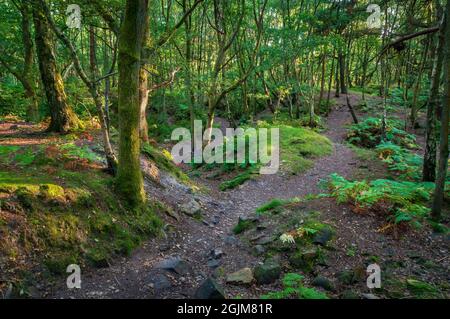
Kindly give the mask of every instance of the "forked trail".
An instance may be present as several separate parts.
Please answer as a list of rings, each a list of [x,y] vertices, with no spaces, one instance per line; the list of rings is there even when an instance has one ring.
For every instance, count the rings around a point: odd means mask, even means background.
[[[319,192],[317,183],[335,172],[343,176],[350,176],[358,162],[352,151],[343,144],[343,137],[345,133],[345,125],[351,123],[351,117],[344,105],[344,100],[338,100],[338,109],[333,110],[328,118],[326,135],[334,142],[333,154],[317,160],[313,168],[298,176],[264,175],[228,192],[213,191],[207,195],[193,195],[188,188],[181,185],[168,176],[161,176],[161,183],[164,187],[158,186],[150,180],[146,180],[146,189],[149,197],[162,200],[173,207],[178,207],[193,200],[202,205],[204,220],[200,221],[180,214],[179,220],[167,216],[166,237],[153,239],[146,243],[129,257],[117,258],[108,268],[92,270],[82,274],[82,290],[68,290],[63,282],[46,295],[52,298],[192,298],[198,286],[208,277],[215,277],[229,296],[257,297],[274,287],[269,285],[247,288],[228,285],[223,282],[224,274],[229,274],[242,268],[255,266],[259,261],[239,239],[233,235],[231,230],[241,216],[248,216],[259,206],[275,198],[285,199]],[[214,248],[222,251],[223,255],[216,264],[210,260],[211,252]],[[175,271],[164,270],[165,266],[174,267]]]

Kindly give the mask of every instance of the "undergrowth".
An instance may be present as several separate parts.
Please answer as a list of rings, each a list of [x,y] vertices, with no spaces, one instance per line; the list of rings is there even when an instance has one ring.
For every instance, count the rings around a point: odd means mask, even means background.
[[[354,124],[350,126],[347,136],[347,141],[354,145],[367,148],[374,148],[382,142],[383,134],[382,135],[383,127],[383,122],[381,118],[368,118],[358,124]],[[385,140],[390,141],[398,145],[409,148],[417,148],[415,136],[402,130],[402,126],[401,122],[395,119],[386,119],[386,125]]]
[[[97,163],[98,155],[89,148],[78,143],[67,142],[48,145],[0,146],[0,269],[8,269],[0,285],[0,290],[11,283],[17,288],[21,287],[22,295],[27,295],[26,287],[35,284],[22,276],[28,272],[36,272],[51,282],[53,276],[65,273],[67,265],[74,263],[82,266],[107,267],[114,255],[121,254],[127,255],[145,239],[159,233],[162,226],[157,214],[162,208],[154,202],[135,210],[128,209],[113,191],[113,177],[103,172]],[[38,280],[37,276],[31,276],[32,280]]]
[[[263,299],[288,299],[292,298],[305,299],[329,299],[327,295],[313,288],[306,287],[303,285],[303,281],[304,277],[302,275],[294,273],[288,273],[283,277],[282,282],[283,288],[281,291],[271,292],[260,297]]]
[[[386,217],[388,221],[394,224],[398,224],[407,222],[419,226],[428,216],[430,209],[426,206],[434,190],[434,183],[420,183],[404,181],[384,180],[375,180],[370,182],[364,181],[349,181],[337,174],[332,174],[328,185],[332,196],[336,198],[339,203],[345,203],[350,204],[355,212],[360,213],[371,211]]]

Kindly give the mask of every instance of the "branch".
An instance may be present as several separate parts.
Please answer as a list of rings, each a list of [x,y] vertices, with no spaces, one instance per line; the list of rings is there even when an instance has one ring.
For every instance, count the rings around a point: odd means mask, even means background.
[[[196,1],[191,7],[183,16],[178,22],[173,29],[163,34],[159,40],[157,41],[156,48],[152,50],[157,49],[167,43],[179,28],[184,24],[185,20],[189,17],[199,4],[203,2],[205,0],[196,0]]]
[[[182,69],[180,68],[176,68],[176,69],[172,71],[170,76],[169,79],[161,83],[153,85],[150,89],[149,91],[152,92],[158,89],[169,86],[170,85],[174,82],[176,74]]]
[[[396,39],[390,43],[385,46],[382,50],[380,54],[380,56],[384,55],[389,49],[401,43],[415,38],[420,36],[437,32],[440,28],[440,26],[437,26],[426,29],[410,34],[402,36]]]

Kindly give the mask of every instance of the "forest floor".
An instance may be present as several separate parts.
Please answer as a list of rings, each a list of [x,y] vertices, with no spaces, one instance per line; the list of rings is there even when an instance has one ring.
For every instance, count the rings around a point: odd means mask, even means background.
[[[236,285],[228,282],[227,276],[244,268],[253,268],[263,263],[268,254],[264,252],[264,245],[274,241],[274,224],[285,221],[256,216],[255,211],[258,207],[274,199],[287,199],[322,193],[317,184],[335,172],[346,178],[381,178],[386,176],[386,167],[376,159],[362,158],[345,144],[346,126],[352,122],[343,95],[327,118],[325,135],[333,142],[333,154],[315,160],[314,167],[299,175],[280,174],[259,176],[232,190],[225,192],[218,191],[219,181],[198,177],[195,182],[211,190],[207,192],[195,192],[161,171],[157,182],[147,176],[144,182],[149,198],[159,199],[175,209],[165,217],[165,238],[155,238],[145,243],[128,257],[118,257],[108,268],[92,269],[82,273],[82,289],[68,290],[65,286],[65,280],[43,293],[42,297],[51,298],[194,298],[197,288],[208,278],[214,278],[231,298],[257,298],[272,291],[281,290],[281,283]],[[336,298],[375,298],[365,283],[367,264],[376,261],[383,270],[384,287],[375,293],[382,298],[394,297],[398,298],[413,297],[426,292],[427,296],[448,298],[450,277],[448,256],[449,236],[437,236],[430,231],[412,232],[404,235],[401,240],[377,231],[384,224],[374,216],[353,214],[348,207],[337,205],[333,199],[320,199],[298,204],[295,209],[305,218],[312,212],[319,212],[317,219],[332,226],[336,230],[335,239],[326,250],[326,262],[319,263],[305,278],[305,284],[309,285],[318,277],[325,278],[328,296]],[[232,230],[240,220],[258,223],[258,227],[250,231],[250,235],[235,235]],[[177,212],[179,207],[193,205],[200,204],[202,216],[189,216]],[[294,272],[281,254],[275,257],[281,265],[284,273]],[[351,95],[351,103],[356,106],[359,99],[356,95]],[[417,288],[423,281],[432,285]],[[143,158],[143,167],[150,165]],[[263,250],[255,253],[255,247]]]
[[[377,179],[387,177],[387,167],[375,156],[356,150],[345,143],[347,127],[352,121],[346,105],[345,96],[341,96],[326,120],[324,135],[332,141],[333,147],[331,154],[314,159],[314,167],[294,176],[281,172],[274,175],[261,175],[229,191],[219,191],[220,178],[192,177],[193,181],[200,186],[201,192],[182,183],[165,171],[155,170],[153,163],[143,156],[142,163],[145,175],[145,187],[150,201],[158,200],[169,207],[160,216],[164,221],[164,235],[146,241],[128,256],[117,257],[98,268],[82,268],[82,289],[68,290],[63,272],[48,284],[37,284],[31,296],[47,298],[194,298],[199,286],[208,278],[215,278],[228,298],[258,298],[265,294],[283,289],[281,280],[268,284],[238,284],[229,282],[228,275],[246,268],[253,269],[270,259],[275,259],[284,274],[298,271],[289,259],[292,252],[274,249],[281,234],[304,220],[328,225],[334,229],[334,238],[313,252],[320,254],[320,260],[305,274],[304,285],[317,286],[331,298],[375,298],[403,298],[414,297],[449,298],[450,262],[448,255],[450,236],[436,234],[429,228],[403,233],[400,239],[380,231],[385,222],[373,214],[357,215],[347,205],[337,205],[335,199],[327,198],[306,201],[281,207],[276,215],[259,215],[254,212],[258,207],[275,199],[285,200],[323,193],[317,184],[334,173],[350,179]],[[15,122],[0,124],[0,145],[5,147],[23,145],[32,147],[57,142],[59,137],[39,133],[43,128]],[[380,264],[382,271],[382,288],[374,292],[367,289],[365,268],[372,263]],[[83,171],[85,163],[71,160],[63,163],[65,169]],[[79,138],[81,145],[96,148],[94,139],[88,134]],[[239,221],[255,226],[240,234],[234,232]],[[85,183],[91,171],[101,168],[90,163],[88,169],[78,177]],[[50,176],[64,186],[66,176],[60,179],[58,171],[49,172]],[[359,96],[350,94],[352,105],[359,105]],[[120,213],[109,212],[113,221],[121,218]],[[106,179],[100,184],[93,184],[92,188],[107,186]],[[25,152],[20,155],[24,163],[28,161]],[[104,175],[91,175],[92,183],[98,178]],[[22,264],[28,262],[24,256],[19,256]],[[36,171],[27,174],[38,175],[47,173]],[[362,118],[369,114],[357,114]],[[88,151],[84,156],[92,157]]]

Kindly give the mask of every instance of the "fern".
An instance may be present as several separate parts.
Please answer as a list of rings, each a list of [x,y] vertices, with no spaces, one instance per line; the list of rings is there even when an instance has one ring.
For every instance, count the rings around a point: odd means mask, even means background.
[[[313,288],[304,287],[302,282],[304,278],[301,274],[289,273],[283,277],[282,282],[283,288],[281,291],[271,292],[265,295],[261,296],[262,299],[284,299],[291,298],[295,297],[299,299],[329,299],[327,295]]]
[[[351,182],[341,176],[334,174],[330,176],[329,187],[331,191],[331,195],[336,198],[338,203],[348,203],[353,205],[359,209],[366,210],[379,208],[380,206],[387,207],[389,214],[388,220],[395,223],[410,222],[419,222],[428,216],[430,210],[424,205],[429,201],[434,190],[434,183],[428,183],[404,182],[381,179],[370,182],[362,181]]]

